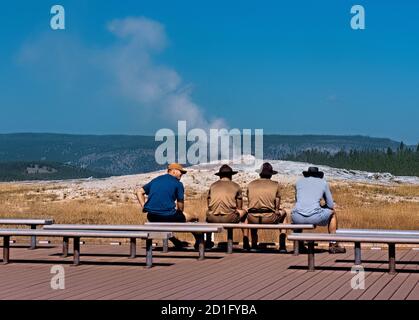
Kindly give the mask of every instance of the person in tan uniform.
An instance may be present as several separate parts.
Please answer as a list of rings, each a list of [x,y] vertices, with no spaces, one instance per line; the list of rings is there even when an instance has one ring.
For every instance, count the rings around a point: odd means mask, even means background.
[[[208,209],[206,219],[207,222],[212,223],[234,223],[245,222],[247,214],[246,210],[243,210],[242,188],[238,184],[232,181],[233,175],[237,174],[237,171],[233,171],[231,167],[225,164],[219,170],[215,175],[219,176],[220,180],[212,184],[209,189],[207,199]],[[206,247],[213,247],[214,244],[211,240],[211,233],[208,233],[206,239]],[[248,245],[248,236],[246,232],[248,230],[244,230],[243,232]]]
[[[271,180],[272,176],[279,172],[275,171],[270,163],[264,163],[258,171],[260,178],[249,183],[247,191],[248,203],[248,211],[247,222],[250,224],[275,224],[282,223],[286,217],[286,211],[280,207],[281,193],[279,182]],[[251,229],[252,246],[253,250],[257,248],[258,238],[257,229]]]

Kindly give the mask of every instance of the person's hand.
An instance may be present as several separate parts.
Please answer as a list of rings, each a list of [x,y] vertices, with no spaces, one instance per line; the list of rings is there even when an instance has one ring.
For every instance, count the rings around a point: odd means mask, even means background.
[[[275,214],[279,215],[283,215],[282,214],[284,210],[280,208],[275,210]]]

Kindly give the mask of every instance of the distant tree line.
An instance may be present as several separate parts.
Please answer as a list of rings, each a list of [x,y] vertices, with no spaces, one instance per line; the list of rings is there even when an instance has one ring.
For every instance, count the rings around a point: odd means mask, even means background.
[[[315,149],[303,151],[296,154],[290,154],[285,156],[284,160],[305,162],[321,165],[327,165],[332,167],[373,172],[387,172],[394,175],[405,176],[419,176],[419,144],[414,148],[408,148],[402,141],[396,151],[390,148],[386,150],[368,150],[360,151],[358,150],[342,151],[332,154],[327,151],[322,151]]]

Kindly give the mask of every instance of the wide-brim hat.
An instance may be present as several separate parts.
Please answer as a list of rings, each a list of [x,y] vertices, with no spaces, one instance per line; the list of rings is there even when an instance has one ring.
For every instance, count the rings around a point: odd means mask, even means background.
[[[323,178],[324,176],[324,172],[321,171],[320,172],[318,167],[309,167],[307,171],[303,171],[304,178],[305,177],[310,177]]]
[[[186,174],[187,172],[183,167],[181,164],[177,163],[172,163],[168,165],[167,169],[170,170],[179,170],[182,174]]]
[[[262,164],[261,168],[255,171],[261,175],[274,175],[278,173],[278,171],[274,170],[271,164],[267,162],[263,164]]]
[[[225,165],[222,165],[217,173],[215,173],[215,175],[220,176],[227,176],[234,175],[238,173],[238,171],[234,171],[229,165],[223,164]]]

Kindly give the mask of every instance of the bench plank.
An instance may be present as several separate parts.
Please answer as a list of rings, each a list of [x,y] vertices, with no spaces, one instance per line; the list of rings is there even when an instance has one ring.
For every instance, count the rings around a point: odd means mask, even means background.
[[[234,238],[233,229],[256,229],[279,230],[296,230],[313,229],[316,227],[311,224],[254,224],[236,223],[217,223],[197,222],[179,223],[157,222],[146,222],[145,225],[156,226],[180,226],[185,225],[198,226],[208,226],[208,225],[221,227],[227,230],[227,253],[232,255],[233,249],[233,236]],[[281,232],[279,236],[279,253],[287,253],[286,244],[286,234]],[[294,242],[294,254],[298,256],[298,242]]]
[[[146,225],[85,225],[63,224],[54,224],[43,228],[46,230],[65,230],[69,229],[86,230],[96,230],[129,231],[162,232],[185,232],[198,233],[199,255],[199,260],[203,260],[205,256],[205,251],[204,240],[203,233],[214,232],[218,233],[224,230],[219,226],[204,225],[206,226],[195,225],[195,226],[187,224],[188,225],[182,224],[174,226],[169,224],[169,225],[156,226]],[[168,239],[163,239],[163,251],[164,253],[168,251]]]
[[[335,234],[313,233],[300,233],[298,234],[294,233],[288,236],[289,240],[314,241],[326,241],[355,242],[378,243],[388,243],[411,244],[419,244],[419,236],[400,235],[390,234],[387,235],[383,234],[373,234],[369,235],[365,234]]]
[[[121,231],[139,231],[174,232],[194,232],[198,233],[215,232],[222,232],[224,228],[217,226],[203,226],[181,225],[177,226],[167,225],[158,226],[146,225],[90,225],[85,224],[81,225],[73,224],[52,224],[54,225],[45,226],[43,230],[71,230],[69,229],[78,230],[98,230]]]
[[[381,234],[386,235],[391,234],[398,235],[419,236],[419,231],[413,230],[399,230],[379,229],[339,229],[335,232],[338,234],[375,234],[373,235]]]
[[[316,227],[311,224],[256,224],[234,223],[197,223],[193,222],[185,223],[170,223],[150,222],[146,222],[145,225],[156,226],[166,226],[170,225],[177,226],[181,225],[202,226],[218,226],[227,229],[276,229],[274,230],[283,229],[288,229],[292,230],[297,229],[313,229]]]
[[[55,223],[53,219],[0,219],[0,225],[26,225],[31,227],[31,229],[36,229],[36,226],[43,226]],[[31,243],[29,249],[32,250],[36,249],[36,236],[32,236],[31,239]]]
[[[45,225],[49,225],[54,223],[54,219],[20,219],[8,218],[6,219],[0,219],[0,225],[28,225],[32,228],[30,229],[35,229],[39,225],[43,226]],[[30,245],[29,249],[32,250],[36,249],[36,236],[32,236]]]
[[[64,237],[63,251],[66,255],[68,252],[68,242],[69,238],[73,238],[73,265],[80,265],[80,237],[99,238],[130,238],[132,242],[137,243],[131,239],[141,238],[146,240],[146,265],[149,269],[152,265],[152,240],[150,237],[153,233],[133,231],[116,231],[94,230],[55,230],[33,229],[0,229],[0,234],[3,238],[3,264],[9,263],[10,259],[10,236],[35,236],[58,237]],[[131,244],[130,248],[131,252],[130,258],[133,256],[133,248]],[[167,233],[167,236],[171,236],[171,233]],[[135,250],[134,252],[134,256],[135,258]]]
[[[374,233],[370,234],[366,233],[343,233],[335,234],[313,233],[298,234],[294,233],[289,236],[289,240],[300,241],[308,241],[308,267],[309,271],[314,271],[314,241],[331,241],[350,242],[354,242],[355,246],[355,264],[361,264],[361,243],[388,243],[389,271],[390,275],[396,273],[396,244],[419,244],[419,235],[394,234],[390,232],[387,233]]]
[[[101,238],[129,238],[133,237],[138,238],[148,238],[150,233],[144,232],[122,231],[115,231],[75,230],[52,230],[38,229],[34,230],[30,229],[0,229],[0,236],[30,236],[32,235],[50,237],[85,237],[92,238],[96,237]]]
[[[50,225],[54,223],[54,220],[52,219],[0,219],[0,225]]]

